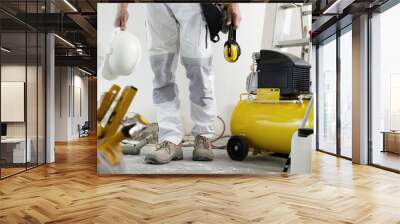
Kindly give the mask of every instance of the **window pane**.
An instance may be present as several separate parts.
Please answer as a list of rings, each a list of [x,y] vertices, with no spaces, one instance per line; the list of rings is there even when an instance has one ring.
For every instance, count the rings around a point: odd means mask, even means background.
[[[38,54],[39,59],[38,70],[38,164],[42,164],[45,163],[45,58],[46,60],[45,43],[46,43],[45,34],[39,33]]]
[[[334,40],[320,46],[318,54],[319,58],[318,77],[318,120],[318,143],[319,149],[327,152],[336,153],[336,41]]]
[[[26,106],[27,114],[27,141],[29,145],[31,153],[30,154],[30,160],[28,163],[28,168],[33,167],[37,165],[37,156],[38,158],[37,149],[37,96],[37,80],[38,66],[37,68],[38,58],[37,56],[38,52],[37,45],[38,37],[36,32],[27,32],[27,44],[28,49],[27,62],[27,72],[26,89],[27,93],[26,96],[26,100],[27,108]]]
[[[340,77],[340,109],[341,131],[341,155],[347,157],[352,158],[352,32],[350,31],[343,34],[340,38],[340,70],[341,68]]]
[[[2,178],[25,170],[26,161],[30,162],[31,157],[29,144],[26,144],[26,130],[25,107],[26,76],[27,72],[26,59],[26,32],[18,32],[14,33],[10,32],[1,34],[1,46],[8,51],[1,50],[1,65],[1,115],[2,132],[1,147],[1,154]]]
[[[0,61],[1,71],[1,109],[2,139],[0,146],[0,178],[8,176],[35,166],[39,163],[43,163],[45,159],[45,78],[45,35],[39,31],[14,18],[3,12],[0,12],[0,16],[4,23],[0,23],[0,35],[1,55]],[[36,0],[34,1],[0,1],[0,7],[6,7],[11,14],[24,17],[24,13],[45,13],[45,0]]]
[[[400,44],[398,41],[398,30],[393,28],[398,26],[398,21],[400,21],[400,5],[397,5],[392,8],[380,14],[376,14],[372,19],[372,75],[371,80],[372,96],[371,103],[372,109],[371,114],[372,126],[372,163],[393,169],[400,170],[400,113],[399,109],[400,81],[400,64],[398,58],[398,52],[400,52]]]

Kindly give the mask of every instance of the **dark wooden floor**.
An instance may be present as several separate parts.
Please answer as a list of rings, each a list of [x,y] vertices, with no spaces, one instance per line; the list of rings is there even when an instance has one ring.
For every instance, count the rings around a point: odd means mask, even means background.
[[[56,163],[40,167],[0,181],[0,223],[179,223],[388,223],[400,223],[400,175],[372,167],[355,165],[348,161],[318,152],[313,153],[313,174],[309,176],[294,176],[290,177],[272,176],[118,176],[100,177],[96,175],[96,138],[85,138],[85,139],[67,144],[57,144]]]

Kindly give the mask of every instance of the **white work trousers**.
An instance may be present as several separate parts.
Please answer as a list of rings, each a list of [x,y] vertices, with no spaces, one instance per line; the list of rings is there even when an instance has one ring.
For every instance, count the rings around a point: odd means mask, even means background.
[[[204,18],[200,4],[196,3],[187,4],[171,3],[158,3],[154,4],[147,4],[146,9],[146,24],[147,40],[151,66],[155,76],[153,82],[153,100],[157,113],[157,120],[159,127],[159,142],[168,141],[178,145],[182,140],[184,133],[179,110],[180,104],[178,90],[175,80],[175,74],[179,52],[181,56],[181,61],[186,70],[186,75],[190,82],[189,86],[191,106],[191,118],[194,122],[194,126],[192,130],[192,135],[201,135],[209,138],[214,135],[214,122],[216,115],[216,111],[214,91],[214,77],[212,71],[212,66],[211,47],[209,41],[208,27]]]

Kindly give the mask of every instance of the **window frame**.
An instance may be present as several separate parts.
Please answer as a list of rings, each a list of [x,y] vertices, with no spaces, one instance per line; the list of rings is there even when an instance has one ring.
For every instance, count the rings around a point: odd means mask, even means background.
[[[341,61],[340,48],[341,36],[347,33],[352,31],[352,23],[350,22],[343,27],[339,29],[337,29],[335,33],[333,33],[325,38],[320,40],[316,44],[316,86],[316,113],[316,150],[321,152],[349,160],[352,160],[352,158],[342,155],[341,150],[341,130],[340,105],[341,101],[340,97],[341,93],[340,87],[341,75],[341,70],[340,59]],[[320,65],[320,60],[319,49],[321,45],[328,43],[332,41],[336,41],[336,62],[335,60],[336,66],[336,153],[329,152],[319,147],[320,143],[319,142],[319,112],[320,108],[319,102],[318,91],[320,83],[319,77],[320,77],[319,71]],[[347,20],[349,18],[344,18]]]

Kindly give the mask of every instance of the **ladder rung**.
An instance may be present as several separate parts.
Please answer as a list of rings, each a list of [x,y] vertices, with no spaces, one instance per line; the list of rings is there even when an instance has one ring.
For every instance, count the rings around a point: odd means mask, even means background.
[[[297,8],[302,6],[300,5],[298,5],[294,3],[287,3],[289,4],[284,4],[280,5],[280,8],[284,9]]]
[[[280,48],[289,47],[306,46],[310,44],[310,39],[304,38],[305,39],[291,40],[281,41],[277,41],[274,46]]]

